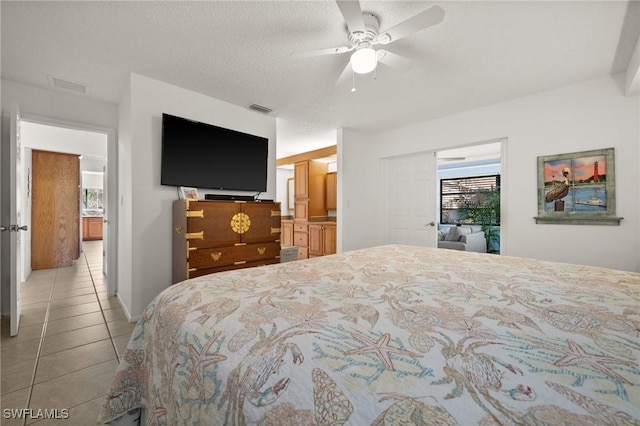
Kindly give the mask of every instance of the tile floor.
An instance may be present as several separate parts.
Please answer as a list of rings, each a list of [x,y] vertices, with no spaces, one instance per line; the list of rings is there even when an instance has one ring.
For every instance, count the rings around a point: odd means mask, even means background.
[[[106,282],[102,274],[102,241],[83,242],[83,253],[73,266],[54,269],[34,271],[22,287],[22,312],[18,337],[9,337],[9,318],[2,317],[0,348],[1,385],[0,390],[0,425],[31,425],[43,426],[51,424],[77,425],[81,426],[94,425],[124,349],[135,324],[128,322],[116,298],[107,298]],[[6,408],[31,408],[35,416],[37,409],[68,409],[68,420],[13,419],[3,418]]]

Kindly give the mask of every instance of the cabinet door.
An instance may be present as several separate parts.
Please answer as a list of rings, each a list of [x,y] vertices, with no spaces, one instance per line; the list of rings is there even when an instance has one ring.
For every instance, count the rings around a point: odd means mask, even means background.
[[[89,238],[88,231],[89,231],[88,226],[88,218],[84,217],[83,219],[82,217],[82,238],[83,240],[87,240]]]
[[[332,254],[336,254],[336,225],[323,225],[323,254],[325,255]]]
[[[295,202],[294,211],[294,219],[297,220],[308,220],[308,206],[309,202],[307,201],[297,201]]]
[[[242,243],[253,243],[273,241],[280,239],[281,231],[281,212],[279,203],[264,202],[264,203],[241,203],[241,212],[244,216],[245,224],[244,229],[239,229]]]
[[[323,226],[318,224],[309,224],[308,228],[309,230],[309,243],[308,247],[310,256],[323,256]]]
[[[283,247],[284,246],[293,246],[293,222],[284,222],[283,220],[282,225],[282,233],[281,238]]]
[[[190,247],[201,248],[229,245],[240,243],[240,234],[235,231],[231,226],[234,217],[240,212],[240,203],[221,201],[183,201],[186,205],[187,227],[187,237]]]
[[[87,233],[87,238],[91,240],[102,240],[103,224],[103,220],[100,216],[100,218],[88,218],[87,223],[88,228]]]
[[[308,183],[309,165],[308,161],[301,162],[295,163],[294,168],[294,176],[295,198],[305,198],[305,199],[309,197],[308,187]]]

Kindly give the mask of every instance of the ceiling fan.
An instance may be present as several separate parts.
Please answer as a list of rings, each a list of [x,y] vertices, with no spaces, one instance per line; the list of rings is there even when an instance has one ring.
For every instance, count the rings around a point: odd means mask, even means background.
[[[411,63],[408,59],[383,49],[373,49],[378,45],[386,45],[414,33],[439,23],[444,19],[444,10],[438,6],[434,6],[384,31],[379,31],[379,22],[378,17],[371,13],[362,13],[359,1],[349,0],[335,0],[344,18],[348,29],[348,45],[340,47],[291,52],[291,56],[302,58],[352,52],[349,62],[338,80],[339,83],[351,71],[358,74],[366,74],[375,70],[379,62],[394,68],[405,69],[409,67]]]

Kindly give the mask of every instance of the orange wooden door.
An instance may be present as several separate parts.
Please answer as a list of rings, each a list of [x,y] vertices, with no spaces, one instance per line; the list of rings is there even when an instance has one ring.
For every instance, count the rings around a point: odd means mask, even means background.
[[[45,151],[33,150],[32,155],[32,220],[31,261],[33,270],[59,267],[72,265],[74,260],[78,259],[80,253],[79,216],[79,156],[74,154],[57,153]]]

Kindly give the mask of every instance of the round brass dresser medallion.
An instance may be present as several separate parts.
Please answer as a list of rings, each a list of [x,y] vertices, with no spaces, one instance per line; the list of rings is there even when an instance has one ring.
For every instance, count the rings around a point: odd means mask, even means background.
[[[248,231],[250,227],[251,223],[250,219],[248,215],[244,213],[237,213],[232,217],[230,225],[233,231],[237,233],[242,234]]]

